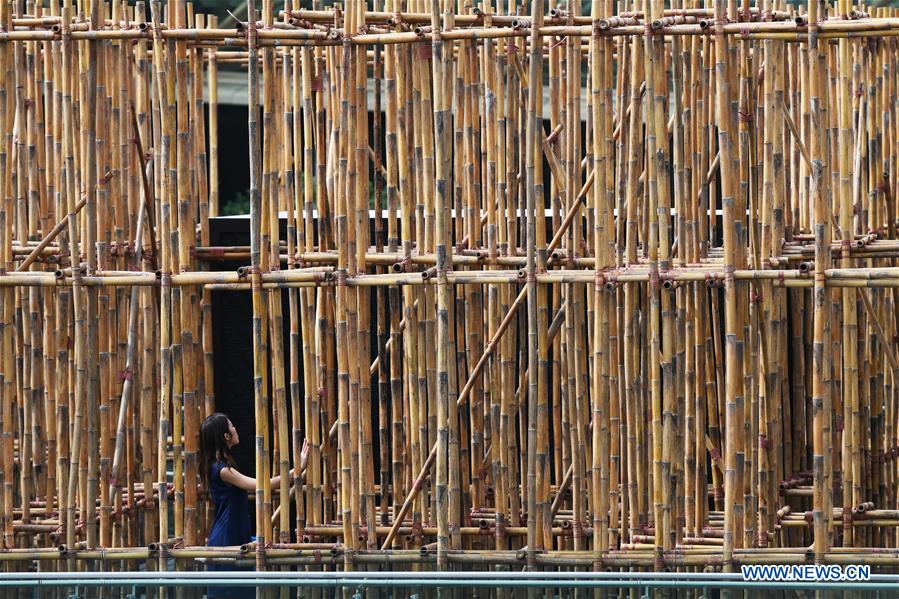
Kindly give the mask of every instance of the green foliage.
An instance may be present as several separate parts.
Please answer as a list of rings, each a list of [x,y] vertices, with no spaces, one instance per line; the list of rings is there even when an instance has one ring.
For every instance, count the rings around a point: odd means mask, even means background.
[[[195,11],[207,14],[213,14],[218,15],[221,20],[227,17],[229,10],[242,20],[246,19],[246,0],[193,0]],[[308,9],[312,7],[312,0],[301,0],[301,8]],[[320,6],[329,6],[333,5],[333,0],[325,0],[319,3]],[[275,2],[276,11],[280,10],[283,6],[283,2]],[[261,10],[262,4],[262,0],[256,0],[257,10]]]
[[[227,9],[233,12],[243,4],[242,0],[194,0],[195,11],[210,14],[215,14],[222,18],[227,16]]]
[[[220,216],[228,216],[249,214],[250,208],[249,189],[237,192],[230,198],[223,202],[220,208]]]
[[[197,11],[209,14],[215,14],[222,18],[226,17],[228,9],[236,14],[239,18],[244,19],[246,15],[245,0],[192,0]],[[879,7],[890,6],[899,6],[899,0],[875,0],[867,5]],[[591,4],[590,0],[582,0],[582,14],[589,14]],[[806,4],[806,0],[787,0],[788,4],[795,6]],[[311,8],[311,0],[302,0],[301,4],[303,8]],[[320,5],[329,6],[333,5],[333,0],[324,0]],[[258,0],[256,5],[261,9],[262,0]],[[666,7],[670,6],[670,2],[666,2]],[[275,5],[280,8],[280,2]]]

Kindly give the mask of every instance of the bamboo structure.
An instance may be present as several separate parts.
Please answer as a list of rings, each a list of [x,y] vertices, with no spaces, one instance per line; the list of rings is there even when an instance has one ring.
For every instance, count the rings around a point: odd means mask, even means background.
[[[780,0],[599,0],[558,6],[540,1],[375,0],[330,7],[297,0],[247,2],[249,20],[224,29],[183,0],[0,0],[0,567],[6,571],[120,568],[197,569],[205,559],[265,569],[413,569],[732,570],[751,563],[865,564],[899,570],[899,211],[899,11],[844,1],[797,8]],[[213,512],[198,470],[199,424],[216,406],[214,350],[212,322],[215,294],[251,293],[252,338],[255,541],[242,547],[204,547]],[[249,246],[212,246],[209,221],[220,214],[218,77],[226,69],[247,74],[250,213]],[[310,447],[305,479],[287,485],[305,439]],[[224,260],[243,263],[237,271],[220,270]]]

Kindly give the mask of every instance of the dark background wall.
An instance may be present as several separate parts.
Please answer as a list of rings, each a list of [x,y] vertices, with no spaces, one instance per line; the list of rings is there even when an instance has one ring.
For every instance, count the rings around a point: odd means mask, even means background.
[[[235,449],[234,455],[241,472],[253,477],[255,470],[254,445],[255,432],[253,370],[252,310],[251,293],[244,291],[215,291],[212,296],[213,349],[216,410],[227,414],[237,429],[241,442]],[[211,219],[210,240],[213,245],[249,245],[249,219],[238,217]],[[288,294],[284,293],[282,297],[282,312],[284,316],[283,336],[285,361],[289,360],[289,311]],[[238,261],[213,263],[213,270],[232,271],[246,264]],[[291,422],[291,411],[289,399],[287,422]],[[289,376],[290,363],[285,363],[285,374]],[[298,367],[302,376],[302,361],[298,361]],[[274,431],[273,424],[270,418],[270,431]],[[268,388],[272,389],[271,380]]]

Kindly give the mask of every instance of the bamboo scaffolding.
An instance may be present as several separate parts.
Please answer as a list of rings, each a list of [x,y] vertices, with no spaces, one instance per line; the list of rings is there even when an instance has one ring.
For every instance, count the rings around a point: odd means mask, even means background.
[[[288,570],[527,568],[728,570],[755,563],[865,563],[894,572],[899,522],[899,349],[896,80],[899,12],[841,1],[793,9],[783,2],[601,1],[564,9],[533,2],[352,2],[339,9],[293,2],[248,1],[248,20],[225,29],[184,2],[0,2],[0,490],[3,569],[19,572],[34,560],[60,571],[95,567],[193,570],[209,562]],[[242,547],[204,547],[213,512],[197,466],[199,423],[230,390],[215,388],[216,351],[212,305],[224,292],[251,293],[252,357],[254,400],[255,542]],[[211,232],[227,192],[219,185],[227,147],[218,111],[221,74],[247,74],[250,212],[248,245],[215,245]],[[289,488],[285,473],[297,464],[304,441],[310,445],[305,481]]]

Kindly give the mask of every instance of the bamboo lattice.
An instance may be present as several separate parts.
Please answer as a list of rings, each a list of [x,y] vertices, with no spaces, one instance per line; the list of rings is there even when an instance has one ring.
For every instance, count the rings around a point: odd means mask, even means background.
[[[197,557],[270,567],[730,568],[751,563],[860,563],[899,568],[899,347],[899,242],[896,199],[899,162],[899,13],[840,0],[796,9],[781,1],[603,0],[552,7],[545,2],[385,0],[304,9],[297,0],[249,2],[250,21],[224,29],[186,3],[0,0],[0,560],[11,570],[37,558],[63,570],[83,561],[195,568]],[[257,542],[233,548],[204,547],[212,513],[198,471],[198,425],[215,407],[211,307],[213,293],[252,295]],[[251,244],[247,247],[210,246],[210,220],[219,210],[218,70],[236,68],[248,74]],[[309,466],[303,483],[271,489],[267,479],[298,464],[303,438],[310,442]],[[237,272],[215,270],[223,259],[245,262]]]

